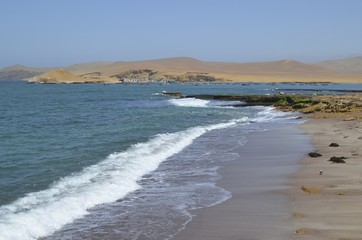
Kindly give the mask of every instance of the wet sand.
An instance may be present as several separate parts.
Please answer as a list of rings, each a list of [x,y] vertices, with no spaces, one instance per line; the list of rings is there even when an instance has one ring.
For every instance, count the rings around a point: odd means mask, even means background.
[[[294,213],[293,223],[295,227],[296,235],[296,239],[315,240],[353,240],[362,239],[362,124],[362,120],[344,121],[341,119],[312,119],[301,126],[312,138],[312,142],[317,152],[323,155],[321,157],[313,158],[307,156],[300,162],[303,166],[299,172],[290,181],[292,187],[289,192],[292,202],[292,210]],[[332,163],[328,160],[334,156],[339,157],[346,156],[345,163]],[[337,143],[340,147],[330,147],[330,143]],[[304,190],[312,189],[314,191],[302,191],[301,186],[304,186]],[[318,171],[323,170],[322,176]]]
[[[290,200],[284,192],[288,178],[298,170],[298,162],[312,147],[309,143],[309,137],[301,130],[292,125],[261,132],[248,134],[248,142],[238,150],[240,157],[238,161],[226,162],[219,172],[223,178],[217,184],[232,193],[232,198],[218,205],[193,211],[194,217],[187,225],[185,229],[178,234],[175,239],[182,240],[199,239],[197,240],[243,239],[247,240],[254,239],[292,239],[295,227],[291,221]]]

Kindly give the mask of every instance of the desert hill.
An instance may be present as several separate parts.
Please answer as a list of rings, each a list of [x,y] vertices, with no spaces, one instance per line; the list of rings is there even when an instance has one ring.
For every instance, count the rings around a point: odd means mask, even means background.
[[[122,72],[133,70],[148,69],[170,72],[189,72],[212,73],[237,74],[297,74],[313,73],[314,74],[332,74],[336,71],[319,65],[302,63],[292,60],[287,60],[268,62],[237,63],[229,62],[210,62],[202,61],[192,58],[181,57],[179,58],[172,58],[152,60],[127,62],[117,62],[109,64],[92,64],[93,71],[101,72],[102,74],[110,76],[118,74]],[[85,66],[80,65],[76,66],[67,69],[76,73],[83,74],[89,71],[88,65]]]
[[[83,80],[82,78],[71,73],[70,72],[60,68],[59,69],[55,69],[41,74],[30,79],[29,78],[29,82],[49,83],[56,83],[60,82],[71,83],[82,82]]]
[[[202,61],[192,58],[169,58],[156,60],[129,62],[118,62],[111,64],[101,66],[97,69],[102,75],[109,76],[120,76],[127,77],[121,73],[130,72],[133,77],[134,70],[145,70],[149,72],[154,76],[160,78],[172,78],[181,81],[217,81],[240,82],[250,81],[261,82],[294,82],[298,81],[305,82],[362,82],[362,75],[351,74],[343,72],[317,64],[307,64],[292,60],[286,60],[266,62],[232,63],[234,62],[210,62]],[[144,71],[141,76],[144,76]]]
[[[341,59],[335,60],[330,60],[319,62],[317,64],[334,70],[343,73],[358,74],[362,74],[362,56],[358,57],[354,57]]]
[[[265,62],[250,62],[246,63],[226,62],[209,62],[187,57],[172,58],[140,61],[98,62],[75,64],[64,68],[44,73],[47,69],[40,69],[28,68],[21,66],[15,66],[0,70],[0,79],[2,75],[6,80],[31,78],[40,82],[58,82],[72,83],[90,82],[94,83],[99,82],[119,82],[125,79],[142,79],[146,80],[169,79],[173,79],[177,81],[199,81],[246,82],[250,81],[259,82],[357,82],[362,83],[362,57],[358,58],[323,62],[312,64],[303,63],[293,60],[285,60]]]
[[[29,79],[29,82],[34,83],[88,83],[97,83],[101,82],[103,83],[107,82],[112,83],[118,82],[118,80],[114,78],[104,77],[103,77],[98,74],[87,74],[82,76],[78,76],[73,74],[66,70],[61,68],[57,69],[55,69],[41,74],[32,78]]]
[[[96,72],[103,67],[113,64],[113,62],[109,62],[99,61],[98,62],[94,62],[84,63],[74,64],[65,68],[68,71],[72,72],[73,74],[80,75],[87,74],[92,72]]]
[[[0,80],[21,80],[33,77],[43,73],[44,72],[48,70],[49,69],[34,68],[30,68],[20,65],[12,65],[14,66],[7,67],[0,70]]]
[[[186,57],[180,57],[176,58],[172,58],[141,61],[123,62],[92,64],[92,70],[104,76],[115,76],[120,79],[129,78],[171,79],[179,81],[221,81],[236,82],[255,81],[260,82],[303,81],[307,82],[314,81],[339,81],[352,82],[356,81],[355,76],[351,78],[344,76],[342,80],[340,74],[335,70],[316,64],[307,64],[292,60],[286,60],[267,62],[233,63],[234,62],[208,62]],[[80,65],[73,67],[71,71],[84,74],[89,70],[88,65]]]

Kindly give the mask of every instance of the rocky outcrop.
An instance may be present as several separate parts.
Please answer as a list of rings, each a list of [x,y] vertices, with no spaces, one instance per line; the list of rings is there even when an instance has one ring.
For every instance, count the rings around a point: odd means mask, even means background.
[[[282,111],[298,111],[305,114],[312,113],[314,117],[324,117],[326,113],[330,117],[346,117],[346,113],[350,114],[353,116],[352,120],[362,119],[360,115],[362,111],[362,94],[346,95],[317,95],[313,94],[297,95],[288,95],[281,94],[277,95],[190,95],[184,97],[189,97],[201,99],[212,100],[236,101],[240,101],[240,104],[233,103],[232,106],[236,106],[240,107],[247,106],[255,106],[259,105],[264,106],[273,106]]]
[[[163,95],[179,98],[184,96],[179,92],[164,92],[162,93]]]
[[[306,107],[310,105],[314,105],[319,103],[319,99],[314,98],[308,95],[293,96],[283,95],[190,95],[185,97],[212,100],[235,101],[239,101],[244,104],[239,105],[241,106],[255,106],[259,105],[266,106],[274,106],[284,110],[299,109]]]
[[[217,78],[211,74],[207,73],[195,72],[188,72],[186,73],[175,77],[175,80],[181,82],[208,82],[223,81],[223,79],[221,78]]]
[[[178,82],[207,82],[224,81],[220,78],[217,78],[211,74],[207,73],[199,72],[167,72],[159,71],[148,69],[140,69],[136,70],[131,70],[123,72],[119,74],[112,75],[117,78],[122,82],[128,82],[129,79],[135,79],[139,80],[133,82],[141,82],[165,80],[172,80]]]
[[[158,71],[156,71],[148,69],[141,69],[137,70],[131,70],[114,75],[114,77],[118,78],[121,81],[125,79],[156,79],[158,75]]]

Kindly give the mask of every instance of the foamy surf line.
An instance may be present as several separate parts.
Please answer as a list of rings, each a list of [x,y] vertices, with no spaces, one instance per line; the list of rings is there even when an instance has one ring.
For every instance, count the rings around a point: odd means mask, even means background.
[[[82,171],[66,177],[55,183],[45,190],[28,194],[12,203],[0,207],[0,240],[28,240],[35,239],[49,235],[59,229],[66,224],[71,222],[88,214],[88,209],[100,204],[113,202],[126,196],[127,194],[140,188],[137,182],[144,175],[156,169],[160,163],[164,161],[171,156],[181,151],[199,137],[208,131],[230,127],[243,120],[234,121],[201,127],[195,127],[179,132],[167,134],[160,134],[147,142],[136,144],[124,152],[111,154],[104,160],[98,164],[86,168]]]
[[[229,107],[235,104],[241,104],[241,102],[239,101],[231,101],[211,100],[207,100],[192,98],[183,98],[179,99],[171,99],[167,101],[173,105],[180,107],[198,107],[202,108],[211,107]]]
[[[180,99],[171,99],[167,101],[176,106],[183,107],[208,107],[208,103],[209,105],[210,101],[206,100],[191,98],[184,98]]]

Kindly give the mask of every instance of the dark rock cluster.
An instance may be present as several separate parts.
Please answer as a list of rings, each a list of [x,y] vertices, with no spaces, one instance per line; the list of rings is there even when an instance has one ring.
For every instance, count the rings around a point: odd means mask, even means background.
[[[348,158],[341,156],[343,157],[338,157],[332,156],[334,157],[331,157],[329,161],[331,161],[333,163],[347,163],[343,160]]]

